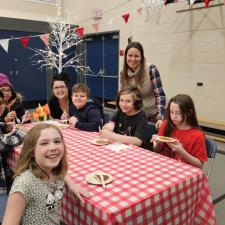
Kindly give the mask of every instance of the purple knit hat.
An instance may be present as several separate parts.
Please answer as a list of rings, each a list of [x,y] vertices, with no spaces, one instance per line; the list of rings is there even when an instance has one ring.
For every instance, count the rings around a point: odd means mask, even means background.
[[[12,88],[12,85],[8,78],[5,74],[0,73],[0,87],[4,86],[8,86]]]

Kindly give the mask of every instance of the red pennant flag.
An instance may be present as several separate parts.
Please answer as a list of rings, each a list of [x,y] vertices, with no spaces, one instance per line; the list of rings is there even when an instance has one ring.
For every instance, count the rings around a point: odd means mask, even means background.
[[[137,11],[140,16],[142,12],[142,8],[138,8]]]
[[[204,0],[206,8],[207,6],[208,8],[210,1],[211,0]]]
[[[22,44],[24,48],[27,48],[30,38],[31,37],[24,37],[19,39]]]
[[[49,34],[45,34],[43,35],[39,35],[39,36],[43,42],[46,46],[49,46]]]
[[[91,25],[97,33],[98,31],[99,23],[96,23]]]
[[[127,23],[130,15],[129,13],[122,15],[123,19],[124,19],[125,23]]]
[[[167,0],[164,0],[164,4],[166,7],[167,3]]]
[[[82,27],[78,28],[77,29],[76,27],[75,32],[79,34],[80,38],[83,38],[84,32],[84,28]]]

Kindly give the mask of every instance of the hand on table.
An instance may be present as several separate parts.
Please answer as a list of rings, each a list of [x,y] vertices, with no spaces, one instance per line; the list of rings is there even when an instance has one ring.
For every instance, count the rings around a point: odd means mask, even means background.
[[[108,139],[112,139],[113,132],[107,129],[101,129],[103,130],[99,131],[99,137],[102,138]]]
[[[74,128],[75,126],[78,121],[79,120],[75,117],[73,116],[69,118],[69,124],[73,126]]]
[[[76,185],[74,184],[71,190],[79,199],[82,203],[85,203],[85,199],[84,201],[83,197],[88,198],[90,198],[89,194],[86,189],[82,188],[78,185]]]
[[[174,139],[174,142],[171,142],[167,143],[167,144],[174,153],[179,153],[177,154],[183,155],[181,154],[185,151],[182,145],[179,141],[180,140]]]
[[[113,131],[115,127],[115,123],[111,121],[111,122],[106,123],[102,128],[102,130],[104,130]]]
[[[74,183],[71,179],[70,175],[66,174],[65,178],[65,182],[67,185],[70,191],[74,193],[79,199],[82,203],[85,203],[84,199],[83,198],[83,197],[88,198],[90,198],[89,194],[86,190],[82,188],[78,185]]]
[[[64,112],[63,112],[61,116],[61,120],[68,120],[69,119],[69,115],[66,111]]]

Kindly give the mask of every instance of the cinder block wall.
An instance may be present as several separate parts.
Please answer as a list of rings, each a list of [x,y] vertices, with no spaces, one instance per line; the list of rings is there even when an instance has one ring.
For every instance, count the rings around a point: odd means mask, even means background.
[[[140,16],[137,12],[137,8],[143,7],[141,0],[121,1],[110,1],[98,0],[94,1],[82,0],[73,8],[74,4],[72,0],[67,0],[65,3],[65,8],[70,9],[71,15],[74,15],[74,21],[84,27],[86,33],[94,33],[94,29],[90,26],[94,23],[99,23],[99,32],[106,32],[112,30],[120,30],[120,49],[126,48],[128,36],[132,36],[134,41],[139,41],[143,44],[147,61],[157,65],[161,73],[165,91],[168,99],[178,93],[187,93],[193,97],[197,110],[198,116],[205,117],[209,119],[225,121],[225,100],[224,96],[225,90],[225,9],[223,1],[214,1],[209,8],[205,8],[203,3],[198,4],[191,6],[185,1],[170,4],[162,7],[159,15],[147,17],[144,7]],[[102,9],[103,14],[101,19],[93,20],[93,11],[97,8]],[[126,13],[130,13],[130,19],[126,25],[121,16]],[[123,57],[120,57],[120,70],[122,69]],[[203,84],[203,86],[197,86],[198,82]]]
[[[194,99],[198,115],[204,117],[217,120],[225,120],[225,100],[224,96],[225,90],[225,8],[222,1],[222,5],[206,8],[201,8],[202,4],[197,4],[191,7],[185,2],[177,2],[179,3],[170,4],[162,9],[159,20],[159,24],[150,24],[144,23],[140,20],[135,20],[136,33],[135,40],[142,40],[146,50],[147,59],[158,65],[162,75],[166,92],[168,98],[178,93],[186,93],[191,95]],[[197,86],[198,82],[203,83],[203,86]],[[215,5],[220,1],[215,1]]]
[[[68,11],[72,23],[85,27],[85,33],[95,33],[92,24],[99,23],[99,32],[105,32],[119,30],[120,34],[120,49],[125,49],[128,37],[132,36],[134,41],[139,41],[143,44],[147,61],[156,64],[160,70],[166,94],[168,99],[178,93],[186,93],[192,96],[195,102],[198,115],[209,119],[225,121],[225,100],[224,96],[225,90],[225,7],[222,0],[216,0],[210,3],[210,8],[204,8],[202,3],[190,7],[186,1],[178,2],[163,6],[156,20],[146,16],[146,11],[144,7],[140,16],[137,12],[137,8],[143,7],[141,0],[134,0],[126,1],[116,0],[112,1],[98,0],[63,0],[63,8]],[[45,20],[56,15],[56,7],[29,2],[21,0],[8,0],[7,4],[2,0],[0,0],[1,7],[0,11],[2,16],[28,19]],[[98,8],[102,9],[102,18],[97,20],[93,19],[93,11]],[[130,18],[126,25],[121,16],[126,13],[130,13]],[[120,71],[122,69],[123,57],[120,57],[119,64]],[[199,81],[204,86],[196,86]]]

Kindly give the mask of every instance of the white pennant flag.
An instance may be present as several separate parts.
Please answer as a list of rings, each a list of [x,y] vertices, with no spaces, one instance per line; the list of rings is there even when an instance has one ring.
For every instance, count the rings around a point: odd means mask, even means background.
[[[190,0],[190,5],[193,5],[195,1],[196,0]]]
[[[114,20],[114,18],[113,18],[107,23],[110,25],[111,25]]]
[[[1,45],[3,49],[8,53],[8,49],[9,41],[11,39],[3,39],[1,40],[0,41],[0,47]]]

